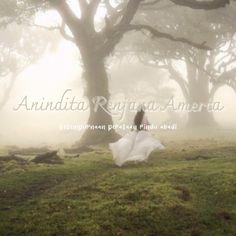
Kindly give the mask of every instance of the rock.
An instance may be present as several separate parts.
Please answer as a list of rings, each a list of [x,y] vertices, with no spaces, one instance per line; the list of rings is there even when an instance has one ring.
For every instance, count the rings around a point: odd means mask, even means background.
[[[57,151],[52,151],[42,154],[37,155],[32,161],[32,162],[37,163],[55,164],[62,164],[65,162],[57,155]]]
[[[16,161],[16,162],[21,164],[25,164],[28,162],[22,158],[17,156],[13,154],[12,155],[0,156],[0,161],[4,161],[7,162],[12,161]]]
[[[24,156],[31,155],[36,155],[42,153],[50,152],[50,150],[46,147],[31,147],[27,148],[20,148],[10,149],[9,152],[10,154],[17,155],[26,155]]]

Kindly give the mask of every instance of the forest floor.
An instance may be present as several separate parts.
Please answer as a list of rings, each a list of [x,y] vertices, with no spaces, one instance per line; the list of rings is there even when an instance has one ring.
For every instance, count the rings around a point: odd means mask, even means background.
[[[213,138],[203,138],[175,140],[166,138],[163,143],[167,144],[167,150],[152,153],[148,162],[136,164],[130,162],[121,168],[115,166],[112,160],[112,156],[107,147],[99,147],[91,152],[85,152],[77,158],[66,157],[63,164],[56,165],[28,163],[12,161],[8,162],[0,162],[0,236],[19,236],[23,235],[30,236],[67,236],[71,235],[106,236],[118,235],[123,236],[141,235],[154,236],[219,236],[236,235],[236,142]]]

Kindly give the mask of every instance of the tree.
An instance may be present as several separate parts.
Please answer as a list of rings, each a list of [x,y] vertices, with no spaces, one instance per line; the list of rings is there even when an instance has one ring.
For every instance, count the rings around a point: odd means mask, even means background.
[[[25,0],[20,1],[11,1],[9,4],[8,1],[4,0],[4,7],[10,4],[17,10],[10,11],[11,17],[8,21],[16,18],[20,21],[26,17],[21,15],[30,15],[45,7],[51,7],[57,10],[62,19],[62,23],[59,28],[62,34],[76,44],[80,52],[84,67],[84,73],[87,85],[87,96],[89,100],[90,108],[90,116],[88,122],[91,125],[106,125],[106,131],[92,130],[87,130],[83,135],[81,139],[81,144],[91,144],[117,140],[117,136],[114,130],[108,131],[108,125],[113,123],[111,116],[100,107],[95,112],[95,106],[92,99],[97,96],[104,96],[108,101],[110,96],[108,86],[108,79],[105,66],[105,59],[113,52],[115,47],[121,40],[125,33],[132,31],[143,30],[149,31],[153,37],[160,38],[165,38],[169,40],[183,42],[194,46],[201,49],[209,49],[205,45],[194,43],[181,37],[177,38],[171,35],[159,31],[149,25],[141,24],[135,24],[131,23],[139,8],[159,3],[159,0],[148,1],[140,0],[116,1],[112,2],[108,0],[107,1],[99,0],[88,1],[84,0],[78,0],[79,6],[77,12],[66,0],[46,0],[42,1],[34,0],[29,1]],[[229,4],[229,0],[214,0],[210,1],[184,0],[170,0],[175,4],[188,7],[195,9],[201,9],[210,10],[220,8]],[[106,9],[107,14],[104,20],[104,26],[96,30],[95,16],[100,6],[107,8]],[[105,104],[105,109],[107,108]]]
[[[2,28],[0,32],[0,70],[0,79],[5,81],[5,86],[1,87],[2,93],[0,103],[0,110],[5,106],[10,96],[12,90],[14,86],[16,80],[20,73],[21,73],[27,68],[38,60],[42,55],[50,44],[48,38],[55,43],[55,38],[51,37],[48,32],[44,32],[38,29],[34,29],[27,27],[20,26],[15,24],[11,24],[8,28]]]
[[[224,12],[212,12],[206,15],[205,12],[200,13],[195,16],[193,12],[189,11],[182,12],[180,9],[172,9],[163,13],[168,17],[169,21],[164,23],[169,26],[169,30],[178,35],[180,31],[188,38],[195,37],[207,37],[210,44],[213,49],[208,51],[198,50],[188,45],[183,44],[176,48],[176,45],[164,42],[161,47],[158,43],[144,41],[139,44],[136,50],[141,51],[139,58],[145,64],[160,69],[166,69],[171,77],[180,87],[187,103],[191,104],[198,103],[208,104],[213,101],[214,94],[221,86],[225,85],[229,86],[236,91],[236,79],[235,75],[236,51],[235,24],[235,4],[233,7]],[[188,126],[207,126],[216,124],[212,112],[208,112],[205,107],[199,112],[189,112]],[[151,17],[149,13],[149,21],[161,21],[154,13]],[[201,17],[201,22],[198,21]]]
[[[224,54],[219,57],[220,48],[218,48],[213,51],[206,53],[199,53],[191,58],[187,56],[184,57],[185,64],[187,75],[187,82],[183,75],[174,65],[173,60],[167,60],[166,68],[167,68],[170,74],[170,78],[174,79],[178,83],[182,90],[187,103],[192,104],[208,104],[213,102],[214,94],[221,86],[226,85],[231,87],[236,93],[236,86],[235,67],[231,67],[236,61],[236,51],[235,42],[232,42],[233,50],[226,51]],[[214,120],[213,113],[208,111],[204,106],[199,112],[190,112],[188,120],[188,126],[192,127],[199,126],[213,126],[217,123]]]
[[[173,95],[173,89],[165,85],[166,78],[161,71],[150,70],[150,68],[141,64],[138,60],[136,56],[129,56],[125,51],[124,55],[121,51],[117,50],[118,51],[111,68],[109,71],[111,73],[110,76],[109,82],[111,94],[111,99],[116,101],[116,99],[133,103],[135,102],[137,104],[142,102],[151,103],[153,100],[164,106],[170,99]],[[133,109],[131,112],[127,109],[124,115],[125,120],[120,120],[128,124],[132,124],[135,115]]]

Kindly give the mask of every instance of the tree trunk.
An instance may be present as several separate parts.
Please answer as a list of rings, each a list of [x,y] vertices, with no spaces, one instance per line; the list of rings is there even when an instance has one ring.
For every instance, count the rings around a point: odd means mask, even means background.
[[[187,101],[191,104],[197,103],[198,104],[206,104],[206,106],[209,102],[210,97],[209,88],[209,83],[208,78],[205,77],[204,73],[203,73],[195,68],[189,68],[188,71],[190,77],[189,80],[189,101]],[[195,112],[189,112],[189,114],[187,126],[190,127],[198,127],[215,126],[216,124],[215,120],[214,119],[213,113],[208,111],[208,109],[204,107],[199,111]]]
[[[0,102],[0,110],[2,110],[8,101],[12,90],[14,86],[16,80],[17,74],[17,72],[13,72],[10,79],[10,82],[8,86],[3,93],[3,96]]]
[[[110,98],[108,80],[107,73],[105,67],[104,61],[104,57],[91,53],[86,49],[86,55],[82,54],[82,58],[84,63],[84,75],[86,83],[86,95],[88,99],[90,107],[90,113],[89,118],[87,123],[92,128],[89,128],[85,131],[77,145],[91,145],[105,143],[113,142],[117,140],[120,136],[116,133],[114,129],[109,129],[109,126],[113,125],[112,117],[109,113],[107,104]],[[98,105],[98,100],[102,101],[103,104]]]
[[[199,112],[191,112],[189,113],[187,126],[190,127],[211,127],[216,126],[216,122],[215,121],[212,113],[205,111],[207,110],[203,110]]]

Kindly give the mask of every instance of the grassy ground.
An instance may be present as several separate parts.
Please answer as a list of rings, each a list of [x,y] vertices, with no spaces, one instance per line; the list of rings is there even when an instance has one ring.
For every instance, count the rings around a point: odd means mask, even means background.
[[[113,163],[109,150],[105,147],[96,151],[82,154],[79,158],[66,158],[63,165],[25,164],[13,162],[0,163],[0,236],[19,236],[24,235],[31,236],[64,236],[75,235],[110,236],[114,235],[181,236],[189,235],[194,236],[206,235],[213,236],[219,236],[236,235],[236,146],[234,142],[218,141],[214,139],[197,139],[190,141],[169,141],[166,151],[153,153],[147,163],[135,164],[128,164],[121,168],[116,167]]]

